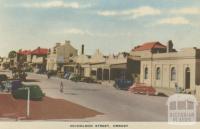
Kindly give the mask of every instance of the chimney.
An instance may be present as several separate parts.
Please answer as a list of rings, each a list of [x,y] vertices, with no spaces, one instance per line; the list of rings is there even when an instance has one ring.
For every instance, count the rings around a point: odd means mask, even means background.
[[[65,40],[65,44],[70,44],[70,40]]]
[[[169,40],[167,44],[167,50],[168,54],[169,52],[173,52],[173,44],[172,40]]]
[[[60,46],[62,44],[60,43],[56,43],[56,47]]]
[[[50,54],[51,53],[51,49],[48,49],[48,53]]]
[[[81,50],[81,54],[84,55],[84,44],[82,44]]]

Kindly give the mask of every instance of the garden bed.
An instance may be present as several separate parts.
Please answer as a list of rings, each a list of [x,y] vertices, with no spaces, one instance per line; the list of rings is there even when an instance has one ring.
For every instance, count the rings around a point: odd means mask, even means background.
[[[16,119],[21,118],[33,120],[39,120],[58,119],[80,119],[89,117],[93,117],[97,115],[102,115],[102,113],[98,112],[88,108],[82,106],[65,100],[59,99],[55,99],[48,97],[44,97],[42,101],[30,101],[30,117],[28,118],[26,118],[26,100],[19,99],[15,99],[9,94],[0,94],[0,103],[1,101],[0,108],[0,117],[12,118]]]

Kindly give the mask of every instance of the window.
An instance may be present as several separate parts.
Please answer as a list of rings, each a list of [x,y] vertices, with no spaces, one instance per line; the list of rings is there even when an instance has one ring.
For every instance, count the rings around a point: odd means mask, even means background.
[[[160,68],[159,66],[156,70],[156,80],[160,80]]]
[[[172,67],[171,72],[171,81],[175,81],[176,79],[176,71],[175,67]]]
[[[144,79],[148,79],[148,69],[149,68],[145,67],[144,75]]]

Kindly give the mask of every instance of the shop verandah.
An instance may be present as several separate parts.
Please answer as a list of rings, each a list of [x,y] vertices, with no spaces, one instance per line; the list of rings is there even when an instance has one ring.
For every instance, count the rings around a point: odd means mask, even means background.
[[[121,63],[123,64],[114,64],[110,65],[104,64],[93,64],[91,67],[91,77],[92,77],[97,80],[102,81],[108,81],[117,79],[122,78],[126,78],[127,76],[127,64],[125,63]]]
[[[121,78],[126,78],[127,76],[127,65],[126,63],[116,64],[109,65],[104,63],[98,63],[94,64],[85,64],[81,65],[73,64],[64,65],[64,66],[63,70],[66,71],[73,73],[78,74],[85,77],[91,77],[96,80],[101,81],[106,81],[113,80]]]

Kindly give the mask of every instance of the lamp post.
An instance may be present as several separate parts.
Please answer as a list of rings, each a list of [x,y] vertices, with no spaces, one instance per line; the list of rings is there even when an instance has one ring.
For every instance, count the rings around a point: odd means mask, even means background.
[[[27,88],[27,117],[31,116],[30,115],[30,88],[27,87],[26,90]]]

